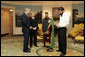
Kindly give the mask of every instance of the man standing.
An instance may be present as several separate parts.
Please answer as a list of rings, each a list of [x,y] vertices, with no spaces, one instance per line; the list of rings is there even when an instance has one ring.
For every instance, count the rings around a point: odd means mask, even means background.
[[[28,14],[30,13],[30,9],[26,8],[25,9],[25,13],[21,15],[23,16],[21,16],[22,22],[22,30],[24,38],[24,43],[23,52],[31,52],[29,48],[28,48],[29,36],[30,23],[30,20]]]
[[[47,30],[49,24],[48,21],[49,20],[51,19],[48,17],[48,12],[45,12],[45,17],[42,22],[42,28],[43,34],[44,46],[43,47],[47,46],[46,45],[45,40],[46,42],[46,34],[45,33]]]
[[[58,52],[62,52],[60,56],[62,56],[66,55],[67,44],[66,39],[66,27],[69,23],[69,15],[65,13],[64,12],[64,8],[63,7],[59,7],[58,12],[60,16],[60,20],[57,26],[59,28],[59,32],[58,35],[59,33],[58,38],[59,46],[59,50],[55,50]]]

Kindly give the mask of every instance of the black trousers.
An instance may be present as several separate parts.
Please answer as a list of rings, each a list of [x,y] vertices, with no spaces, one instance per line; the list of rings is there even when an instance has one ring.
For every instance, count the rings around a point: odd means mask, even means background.
[[[66,36],[66,28],[64,27],[60,28],[59,27],[59,32],[58,35],[59,33],[58,37],[59,47],[59,49],[61,52],[66,54],[67,45]]]
[[[43,34],[44,46],[46,45],[45,40],[46,42],[46,34],[45,33]]]
[[[37,30],[30,30],[30,47],[32,47],[33,42],[34,42],[34,46],[37,46]],[[33,41],[33,40],[34,40],[34,41]]]
[[[29,31],[25,31],[23,32],[24,40],[23,51],[26,51],[28,49],[29,37]]]

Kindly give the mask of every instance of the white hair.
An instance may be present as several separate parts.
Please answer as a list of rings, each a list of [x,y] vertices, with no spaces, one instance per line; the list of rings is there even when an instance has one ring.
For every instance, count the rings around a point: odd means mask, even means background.
[[[29,8],[25,8],[25,11],[31,10]]]

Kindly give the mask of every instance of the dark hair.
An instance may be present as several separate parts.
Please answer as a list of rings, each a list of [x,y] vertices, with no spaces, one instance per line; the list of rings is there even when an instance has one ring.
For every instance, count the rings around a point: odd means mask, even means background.
[[[48,12],[45,12],[45,14],[48,14]]]
[[[59,7],[58,10],[64,11],[64,8],[63,7]]]

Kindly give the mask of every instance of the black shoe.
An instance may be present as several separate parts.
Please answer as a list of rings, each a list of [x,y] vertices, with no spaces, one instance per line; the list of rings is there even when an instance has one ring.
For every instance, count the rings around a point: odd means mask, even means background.
[[[29,47],[27,50],[31,50]]]
[[[37,45],[34,46],[39,47]]]
[[[62,52],[60,50],[56,50],[56,52]]]
[[[32,46],[29,47],[32,48]]]
[[[47,52],[52,52],[54,50],[52,49],[47,49]]]
[[[29,46],[32,47],[32,45]]]
[[[42,46],[45,47],[46,47],[46,45]]]
[[[29,50],[25,50],[27,51],[22,51],[27,53],[32,51]]]
[[[65,53],[61,53],[60,56],[65,56],[67,54]]]

